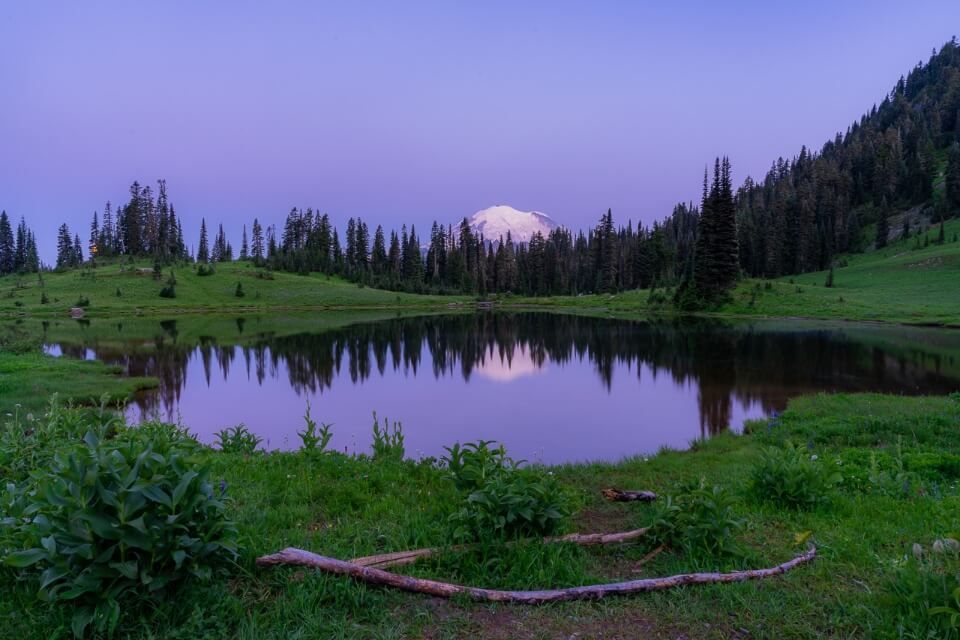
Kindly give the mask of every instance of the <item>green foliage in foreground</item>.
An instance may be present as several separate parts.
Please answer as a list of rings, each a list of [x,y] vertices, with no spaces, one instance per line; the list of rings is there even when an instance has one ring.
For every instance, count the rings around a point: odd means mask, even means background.
[[[651,458],[631,458],[617,464],[573,465],[526,471],[552,481],[572,499],[573,522],[561,521],[563,529],[585,532],[614,531],[654,525],[658,533],[635,544],[591,548],[536,543],[504,545],[491,538],[465,552],[451,551],[401,570],[419,576],[497,588],[536,589],[699,571],[774,565],[798,553],[810,540],[819,548],[815,562],[769,581],[686,588],[625,598],[528,608],[438,601],[416,595],[361,586],[353,581],[295,568],[255,569],[253,558],[291,545],[342,558],[454,543],[450,519],[475,487],[488,485],[484,468],[498,468],[496,448],[488,446],[471,473],[456,472],[446,463],[298,452],[227,453],[200,446],[193,455],[209,470],[210,485],[227,488],[226,515],[235,522],[242,554],[229,579],[186,580],[173,598],[160,598],[148,607],[131,607],[119,618],[117,636],[138,638],[467,637],[528,638],[661,636],[786,638],[855,637],[895,638],[958,637],[946,609],[958,607],[953,594],[960,581],[953,543],[960,528],[956,429],[960,421],[960,398],[908,398],[872,395],[843,395],[799,398],[775,420],[752,423],[749,436],[720,435],[686,452],[664,451]],[[825,488],[827,498],[799,509],[756,498],[751,486],[754,470],[771,447],[787,451],[787,441],[841,475],[840,483]],[[12,638],[69,637],[74,608],[38,602],[35,582],[8,573],[0,583],[0,628]],[[673,498],[655,505],[605,503],[598,492],[606,486],[649,489]],[[82,448],[81,422],[65,421],[64,446]],[[657,522],[663,519],[689,531],[671,538]],[[662,516],[667,504],[686,505],[674,521]],[[166,431],[149,425],[149,439],[164,440]],[[910,479],[908,487],[892,487],[899,473]],[[663,541],[668,548],[652,559],[644,558]],[[717,552],[719,544],[736,553]]]

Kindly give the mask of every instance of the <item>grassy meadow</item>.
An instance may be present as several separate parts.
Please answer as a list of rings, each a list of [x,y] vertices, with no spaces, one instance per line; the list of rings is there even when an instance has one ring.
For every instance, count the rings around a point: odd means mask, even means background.
[[[115,635],[133,638],[560,638],[696,637],[701,638],[900,638],[957,637],[944,616],[930,616],[931,607],[947,605],[960,571],[956,551],[941,540],[960,532],[960,451],[955,434],[960,418],[960,397],[907,399],[873,395],[800,397],[774,420],[753,423],[748,435],[726,434],[694,445],[688,452],[666,451],[613,464],[589,464],[527,469],[526,483],[543,483],[561,493],[573,514],[561,522],[557,531],[610,532],[652,525],[649,539],[606,547],[537,543],[506,546],[493,537],[467,552],[450,552],[395,571],[478,586],[531,589],[599,583],[696,571],[771,566],[796,555],[810,540],[818,546],[817,559],[787,574],[764,581],[683,588],[620,598],[537,606],[479,604],[387,590],[301,568],[256,568],[255,557],[292,545],[342,559],[418,547],[450,544],[456,513],[466,505],[447,467],[434,460],[402,461],[389,451],[356,457],[316,451],[282,452],[198,450],[197,458],[226,496],[226,515],[236,523],[239,558],[208,581],[193,579],[154,599],[125,595]],[[6,638],[69,638],[75,605],[37,601],[37,573],[0,568],[0,625]],[[665,534],[670,504],[696,483],[723,491],[687,504],[704,533]],[[754,484],[766,474],[776,477],[803,473],[808,483],[782,495],[759,494]],[[604,502],[601,488],[654,489],[662,498],[654,504]],[[60,439],[45,440],[48,450],[68,445],[79,436],[60,426]],[[11,437],[9,423],[1,454],[37,443]],[[723,538],[723,547],[693,544]],[[7,475],[18,479],[15,462]]]

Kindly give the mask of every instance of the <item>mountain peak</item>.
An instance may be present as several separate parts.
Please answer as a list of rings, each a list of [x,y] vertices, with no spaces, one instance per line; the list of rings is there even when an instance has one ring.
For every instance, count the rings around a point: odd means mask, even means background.
[[[554,229],[560,226],[546,214],[536,211],[521,211],[508,205],[498,204],[478,211],[468,218],[468,222],[471,228],[475,233],[482,234],[486,241],[496,242],[506,238],[508,231],[513,242],[527,243],[537,231],[546,236]]]

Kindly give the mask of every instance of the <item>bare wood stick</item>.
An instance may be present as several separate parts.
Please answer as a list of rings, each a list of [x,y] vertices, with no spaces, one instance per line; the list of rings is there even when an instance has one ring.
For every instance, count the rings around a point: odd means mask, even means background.
[[[435,555],[445,550],[454,551],[462,551],[476,545],[456,545],[451,547],[436,547],[416,549],[356,558],[349,562],[362,566],[377,567],[381,568],[411,564],[422,558]],[[546,543],[566,542],[585,546],[622,543],[642,537],[647,532],[649,528],[643,528],[628,531],[612,533],[591,533],[587,534],[577,533],[568,534],[563,536],[547,537],[542,540]]]
[[[608,488],[602,490],[603,497],[609,501],[622,502],[629,502],[634,501],[651,502],[657,499],[657,494],[651,491],[636,491],[622,490],[615,488]]]
[[[642,570],[642,566],[652,560],[656,557],[666,549],[665,545],[660,545],[654,549],[643,556],[635,565],[633,571],[636,572],[640,572]]]
[[[622,595],[662,590],[687,585],[739,582],[776,576],[814,559],[817,550],[811,545],[805,553],[774,567],[725,573],[696,573],[560,589],[536,591],[507,591],[478,588],[396,574],[382,570],[323,556],[295,548],[288,548],[278,553],[260,557],[256,561],[259,566],[292,565],[307,566],[338,575],[346,575],[363,582],[446,598],[462,594],[478,601],[533,604],[584,599],[598,599],[610,595]]]

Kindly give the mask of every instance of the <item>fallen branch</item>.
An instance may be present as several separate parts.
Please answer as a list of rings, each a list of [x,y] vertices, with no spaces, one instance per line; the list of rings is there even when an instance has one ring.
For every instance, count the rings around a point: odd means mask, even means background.
[[[450,547],[436,547],[416,549],[362,557],[353,559],[350,563],[361,566],[381,568],[411,564],[422,558],[432,556],[444,551],[463,551],[475,545],[457,545]],[[559,536],[543,538],[543,542],[548,543],[566,542],[586,546],[621,543],[630,541],[641,537],[646,534],[649,528],[643,528],[628,531],[612,533],[591,533],[587,534],[575,533]]]
[[[640,501],[645,502],[651,502],[657,499],[657,494],[651,491],[634,491],[622,490],[614,488],[608,488],[602,490],[603,497],[609,501],[622,502]]]
[[[754,579],[761,579],[781,574],[814,559],[817,550],[812,545],[805,553],[774,567],[725,573],[701,573],[683,574],[660,578],[639,579],[630,581],[541,591],[507,591],[478,588],[395,574],[383,570],[323,556],[295,548],[288,548],[278,553],[257,558],[258,566],[291,565],[307,566],[338,575],[345,575],[366,583],[386,586],[412,592],[447,598],[459,595],[464,595],[478,601],[532,604],[585,599],[598,599],[610,595],[621,595],[662,590],[686,585],[739,582]]]

